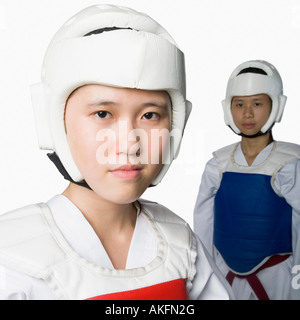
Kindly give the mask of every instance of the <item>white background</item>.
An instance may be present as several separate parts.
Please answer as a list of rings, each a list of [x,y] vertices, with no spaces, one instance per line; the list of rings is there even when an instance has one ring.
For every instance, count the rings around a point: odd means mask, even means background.
[[[252,59],[265,59],[274,64],[281,74],[284,84],[284,93],[289,97],[282,122],[273,129],[275,139],[300,143],[300,103],[299,99],[300,83],[300,0],[294,0],[118,0],[111,0],[109,3],[131,7],[136,10],[145,12],[159,22],[170,32],[186,55],[187,83],[187,97],[193,104],[193,111],[186,130],[179,158],[173,162],[172,166],[160,185],[145,192],[144,197],[162,203],[183,217],[192,225],[194,205],[205,164],[211,157],[212,151],[240,139],[224,125],[221,101],[224,97],[228,77],[235,67],[241,62]],[[0,0],[0,205],[0,213],[31,203],[45,201],[54,195],[63,191],[67,184],[43,151],[38,150],[29,90],[29,85],[40,81],[40,73],[43,56],[51,37],[64,22],[84,7],[98,3],[108,3],[108,1],[70,0]]]

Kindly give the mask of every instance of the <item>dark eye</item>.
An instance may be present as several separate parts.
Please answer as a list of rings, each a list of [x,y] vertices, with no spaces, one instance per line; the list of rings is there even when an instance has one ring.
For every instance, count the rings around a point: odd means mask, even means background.
[[[238,108],[242,108],[243,107],[243,103],[241,102],[237,102],[233,101],[232,103],[232,107]]]
[[[159,115],[157,113],[153,112],[149,112],[145,114],[144,113],[143,119],[150,120],[155,120],[159,118]]]
[[[108,118],[112,115],[107,111],[98,111],[96,114],[98,117],[104,119],[104,118]]]

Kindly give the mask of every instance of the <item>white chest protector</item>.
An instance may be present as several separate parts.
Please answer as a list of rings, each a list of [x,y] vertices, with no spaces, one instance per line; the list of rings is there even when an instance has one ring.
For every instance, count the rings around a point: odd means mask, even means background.
[[[142,207],[141,212],[149,223],[158,240],[157,256],[152,262],[145,266],[140,268],[124,270],[113,270],[94,265],[81,257],[71,248],[56,225],[48,206],[44,203],[32,205],[10,212],[0,216],[0,264],[37,278],[43,279],[48,285],[57,299],[69,299],[73,300],[96,299],[177,299],[188,298],[188,293],[191,288],[191,282],[195,276],[196,240],[187,223],[166,208],[155,203],[143,200],[139,200]]]
[[[275,141],[273,144],[273,147],[269,155],[266,160],[261,163],[257,165],[247,166],[240,165],[234,161],[234,155],[239,143],[232,144],[216,151],[213,154],[219,166],[220,174],[227,171],[230,172],[239,172],[255,174],[262,174],[272,176],[272,185],[276,192],[276,188],[273,183],[276,176],[278,172],[283,166],[289,162],[293,161],[300,158],[300,145],[295,144],[286,142]]]

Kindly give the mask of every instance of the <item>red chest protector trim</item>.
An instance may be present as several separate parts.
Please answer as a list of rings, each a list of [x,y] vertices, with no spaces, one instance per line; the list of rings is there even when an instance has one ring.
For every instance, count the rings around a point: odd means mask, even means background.
[[[188,300],[189,298],[186,288],[186,279],[178,279],[154,285],[138,289],[115,293],[102,295],[86,299],[87,300]]]

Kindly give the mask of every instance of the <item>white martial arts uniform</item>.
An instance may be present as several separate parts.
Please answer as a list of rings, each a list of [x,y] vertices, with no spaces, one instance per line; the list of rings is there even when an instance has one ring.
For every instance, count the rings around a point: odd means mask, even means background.
[[[294,159],[283,166],[276,175],[274,181],[275,186],[282,196],[292,208],[292,246],[293,254],[286,260],[274,266],[259,271],[257,275],[267,294],[270,299],[300,299],[300,290],[296,290],[292,289],[292,278],[296,275],[292,271],[293,266],[300,265],[300,163],[300,159]],[[222,257],[215,247],[213,237],[214,215],[214,206],[215,196],[220,186],[220,169],[215,158],[212,158],[206,165],[202,178],[196,203],[194,213],[194,231],[198,235],[202,242],[213,257],[224,276],[228,275],[229,269]],[[232,287],[235,294],[238,299],[257,299],[247,280],[236,277],[233,282]],[[274,142],[262,150],[251,166],[257,166],[263,164],[269,157],[273,149]],[[249,167],[239,143],[234,153],[234,161],[238,166]]]
[[[78,209],[64,195],[58,195],[47,202],[47,206],[50,210],[56,226],[59,232],[69,245],[78,255],[81,261],[79,264],[83,261],[83,266],[88,269],[90,265],[97,266],[101,266],[102,275],[109,274],[114,272],[114,268],[105,250],[93,229]],[[187,286],[188,295],[190,299],[224,299],[233,298],[231,289],[223,279],[219,271],[211,261],[210,257],[206,252],[199,240],[196,240],[197,245],[196,254],[192,268],[195,272],[191,280]],[[159,239],[158,235],[153,229],[143,212],[143,200],[140,200],[141,206],[141,212],[138,211],[137,220],[126,263],[126,270],[121,274],[126,277],[127,270],[133,269],[145,273],[144,278],[148,274],[144,272],[147,268],[151,271],[153,263],[159,254]],[[0,269],[0,290],[0,300],[15,299],[25,299],[29,300],[42,299],[57,299],[57,297],[44,280],[29,275],[4,266],[2,262]],[[174,227],[175,238],[181,239],[181,235],[176,233],[176,225]],[[142,278],[134,277],[133,282],[142,281]],[[0,244],[0,256],[6,256],[2,249]],[[169,274],[158,275],[167,279]],[[178,259],[184,261],[186,257],[178,257]],[[160,263],[154,267],[159,270]],[[75,283],[83,280],[81,279],[75,279]],[[161,208],[161,206],[154,204],[154,207]],[[168,248],[167,252],[173,251]]]

